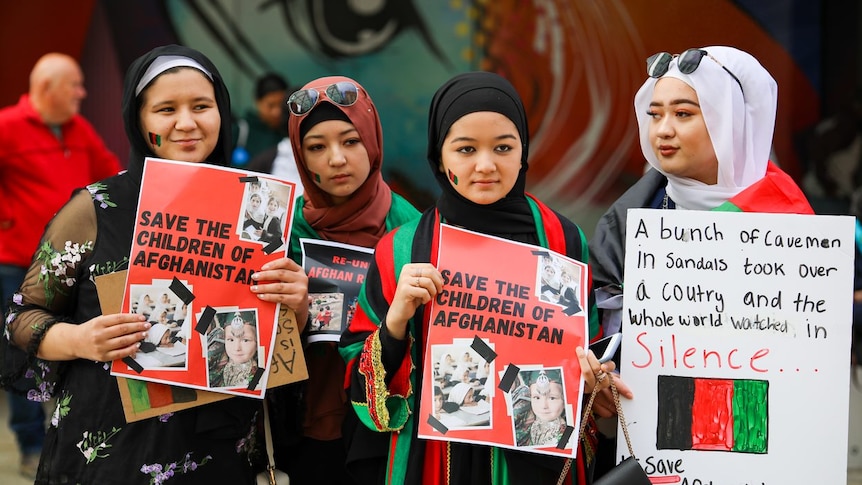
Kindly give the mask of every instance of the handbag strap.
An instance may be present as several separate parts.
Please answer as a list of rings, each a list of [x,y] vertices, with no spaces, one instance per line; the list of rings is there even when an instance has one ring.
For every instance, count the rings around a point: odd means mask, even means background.
[[[276,483],[274,473],[275,468],[274,459],[274,452],[270,426],[270,422],[267,399],[263,399],[264,428],[264,433],[267,456],[267,468],[268,476],[271,485],[275,485]]]
[[[630,454],[634,459],[635,455],[633,449],[621,403],[619,393],[616,387],[615,382],[610,374],[605,374],[611,379],[610,386],[612,392],[613,398],[618,415],[618,419],[623,431],[624,436]],[[591,409],[596,394],[596,390],[594,387],[588,406],[586,415]],[[581,431],[581,437],[584,431],[584,426],[582,422]]]
[[[619,393],[611,374],[604,374],[610,379],[610,386],[617,411],[619,419],[630,455],[635,458],[625,419],[620,400]],[[593,404],[598,391],[599,386],[594,386],[587,404],[584,409],[578,436],[580,440],[584,440],[584,434],[589,416],[592,410]],[[567,459],[558,481],[556,485],[562,485],[568,473],[572,463],[573,459]]]

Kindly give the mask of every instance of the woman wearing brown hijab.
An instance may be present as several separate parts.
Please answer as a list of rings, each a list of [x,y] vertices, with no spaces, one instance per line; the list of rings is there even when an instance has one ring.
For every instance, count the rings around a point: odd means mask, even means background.
[[[381,124],[377,110],[367,92],[355,80],[338,76],[315,79],[291,95],[288,101],[289,110],[288,133],[305,193],[297,199],[288,255],[299,263],[302,259],[300,238],[317,239],[372,248],[385,233],[418,216],[419,212],[403,198],[392,192],[381,176],[383,148]],[[292,484],[334,484],[351,483],[345,471],[346,444],[342,438],[342,429],[352,429],[355,417],[344,426],[347,413],[352,413],[344,388],[345,365],[334,342],[314,342],[304,348],[310,378],[303,383],[278,389],[268,394],[272,411],[276,465],[290,475]]]

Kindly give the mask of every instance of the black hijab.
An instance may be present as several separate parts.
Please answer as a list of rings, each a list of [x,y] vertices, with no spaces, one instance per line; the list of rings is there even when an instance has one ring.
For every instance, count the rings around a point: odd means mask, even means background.
[[[446,222],[472,230],[509,239],[535,244],[537,240],[535,224],[525,194],[529,136],[525,109],[518,93],[506,79],[494,73],[480,71],[456,75],[439,88],[432,99],[429,115],[427,160],[442,192],[437,202],[437,208]],[[439,170],[442,145],[451,125],[466,114],[487,111],[503,114],[513,122],[519,133],[522,145],[521,168],[515,185],[505,197],[493,203],[485,205],[477,204],[460,195],[451,185],[446,175]]]
[[[231,111],[229,93],[215,65],[202,53],[189,47],[177,45],[165,45],[151,50],[134,61],[129,67],[125,77],[122,110],[126,133],[131,146],[128,172],[139,180],[142,174],[144,157],[156,157],[141,131],[139,112],[140,108],[140,97],[135,94],[137,86],[151,64],[160,56],[182,56],[192,59],[209,71],[214,87],[215,96],[221,118],[221,125],[218,143],[206,162],[227,167],[230,158],[231,122]]]

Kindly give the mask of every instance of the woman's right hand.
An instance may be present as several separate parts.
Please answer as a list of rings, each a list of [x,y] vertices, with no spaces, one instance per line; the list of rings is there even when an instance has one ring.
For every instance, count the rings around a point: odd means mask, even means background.
[[[430,263],[411,263],[403,266],[399,277],[394,297],[386,316],[386,323],[389,334],[400,340],[405,339],[407,334],[407,322],[413,316],[420,305],[428,303],[442,290],[443,284],[442,274]]]
[[[612,379],[621,397],[633,400],[633,394],[630,389],[614,371],[616,364],[612,361],[604,363],[599,362],[591,349],[586,351],[581,347],[577,347],[576,351],[582,370],[582,375],[585,381],[584,391],[588,396],[592,391],[593,387],[599,387],[593,406],[593,412],[601,417],[611,417],[616,415],[617,411],[610,384]]]
[[[151,325],[143,315],[131,313],[114,314],[97,316],[82,324],[57,323],[47,331],[39,347],[38,356],[43,359],[59,361],[79,358],[93,361],[106,362],[135,355],[142,340],[146,338],[147,332]]]

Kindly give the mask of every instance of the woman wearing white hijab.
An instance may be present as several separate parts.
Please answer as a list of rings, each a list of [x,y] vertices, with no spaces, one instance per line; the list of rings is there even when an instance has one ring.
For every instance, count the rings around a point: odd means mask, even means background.
[[[639,129],[639,139],[643,154],[650,167],[641,179],[618,199],[602,217],[589,244],[596,300],[604,334],[620,332],[623,302],[622,289],[624,274],[626,217],[628,208],[645,208],[812,214],[812,210],[801,190],[789,176],[769,160],[777,107],[777,84],[765,68],[750,54],[731,47],[711,46],[686,50],[677,56],[664,52],[651,56],[647,61],[647,79],[636,94],[634,103]],[[612,402],[609,407],[597,400],[593,410],[605,417],[616,415]],[[614,453],[614,439],[600,445],[601,453]],[[597,468],[595,478],[600,477],[603,470]]]
[[[735,48],[722,46],[711,46],[698,49],[689,49],[678,55],[662,52],[647,59],[648,78],[636,94],[634,103],[639,129],[639,139],[643,154],[650,167],[641,179],[617,200],[599,221],[590,248],[594,286],[605,335],[619,331],[622,305],[622,292],[626,212],[630,208],[647,208],[787,213],[813,213],[808,201],[793,180],[769,159],[777,108],[777,84],[767,70],[751,55]]]

